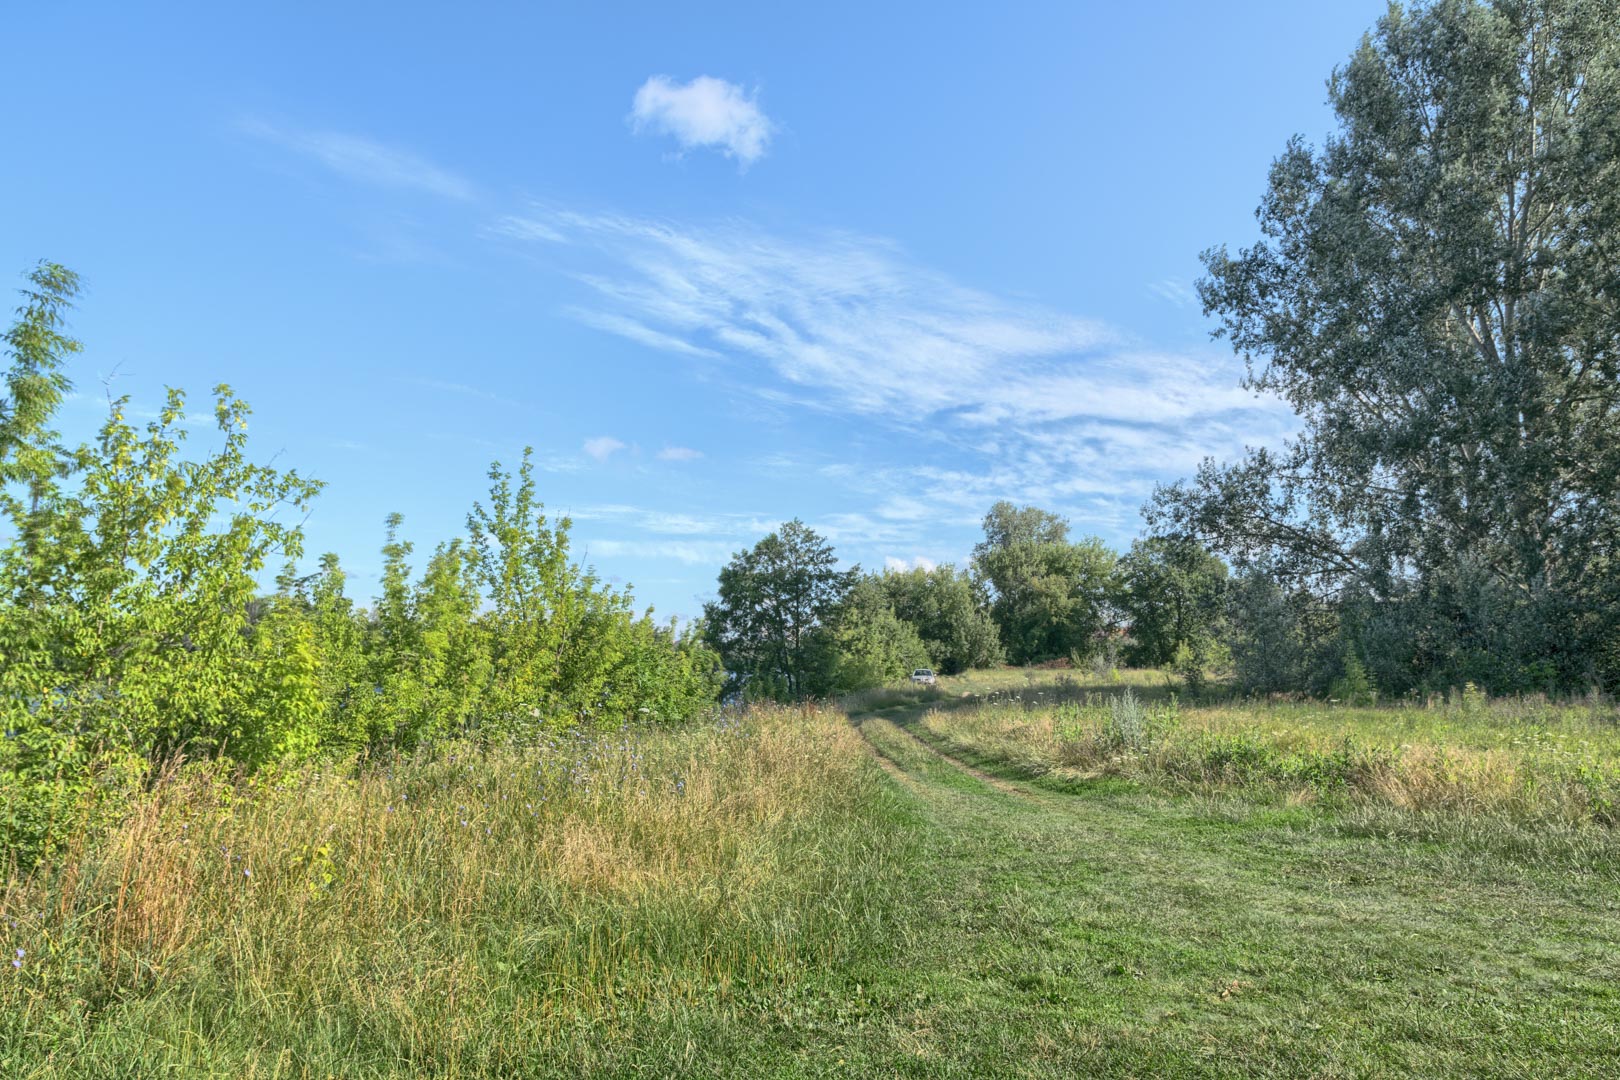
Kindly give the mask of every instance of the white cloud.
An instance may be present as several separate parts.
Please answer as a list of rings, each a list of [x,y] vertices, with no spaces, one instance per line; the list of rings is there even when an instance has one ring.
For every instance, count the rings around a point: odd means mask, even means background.
[[[683,151],[695,147],[713,147],[747,167],[764,155],[774,127],[751,97],[735,84],[705,74],[681,85],[660,74],[649,78],[636,92],[630,117],[634,130],[667,134],[675,138]]]
[[[862,417],[906,433],[896,461],[821,462],[819,472],[865,502],[868,512],[835,515],[814,524],[826,536],[880,559],[882,550],[918,550],[943,526],[972,526],[997,499],[1031,502],[1074,515],[1077,530],[1126,536],[1136,531],[1136,513],[1156,482],[1190,474],[1204,456],[1233,457],[1246,445],[1277,445],[1297,423],[1284,403],[1241,389],[1242,363],[1214,345],[1174,351],[1151,348],[1104,323],[1028,300],[975,289],[910,259],[892,242],[846,233],[789,238],[732,223],[699,228],[619,215],[537,210],[537,232],[561,236],[548,252],[596,297],[570,309],[578,320],[653,349],[705,363],[706,375],[737,384],[766,401]],[[752,462],[759,469],[790,470],[807,464],[786,458]]]
[[[735,540],[745,537],[757,537],[775,528],[778,523],[760,515],[742,512],[709,513],[669,512],[622,504],[599,504],[584,507],[573,512],[575,518],[582,521],[614,521],[639,530],[661,535],[706,535],[726,537]]]
[[[656,456],[660,460],[672,462],[685,462],[699,459],[704,456],[703,452],[692,448],[677,446],[668,446],[658,451]]]
[[[329,169],[351,180],[374,185],[418,190],[445,198],[462,201],[473,199],[477,190],[469,181],[420,157],[367,138],[338,132],[302,131],[275,126],[259,120],[246,120],[239,127],[247,134],[317,161]]]
[[[1197,307],[1200,302],[1196,291],[1180,279],[1166,278],[1149,284],[1149,289],[1161,298],[1180,308],[1189,309]]]
[[[585,440],[582,448],[586,454],[599,462],[605,461],[614,454],[627,448],[627,444],[616,438],[609,436],[599,436]]]
[[[933,560],[921,555],[909,559],[890,556],[886,556],[884,560],[885,570],[905,572],[914,569],[921,569],[932,572],[939,565]]]
[[[492,392],[479,387],[457,382],[412,376],[401,378],[402,382],[440,393],[450,393],[495,401],[508,400]]]
[[[518,240],[561,242],[564,238],[560,232],[535,218],[511,215],[502,217],[485,227],[484,234],[492,236],[503,236]]]
[[[721,355],[710,349],[695,346],[673,335],[658,331],[631,317],[581,308],[566,308],[563,313],[582,323],[655,349],[692,356],[717,358]]]
[[[972,289],[909,261],[892,244],[842,233],[795,243],[734,225],[699,231],[623,216],[564,213],[536,223],[567,236],[574,244],[608,256],[610,270],[577,275],[597,294],[597,304],[576,306],[576,318],[618,335],[674,353],[757,358],[783,379],[788,395],[768,386],[756,387],[781,399],[827,396],[838,409],[919,420],[944,411],[981,409],[1004,395],[1031,396],[1055,389],[1093,401],[1095,387],[1062,386],[1057,379],[1073,376],[1075,360],[1119,345],[1119,334],[1099,322]]]
[[[903,495],[896,495],[889,498],[877,508],[876,513],[881,517],[892,520],[909,521],[923,520],[933,516],[934,510],[927,502],[911,496]]]
[[[666,559],[693,565],[719,566],[729,561],[735,549],[727,543],[716,541],[598,539],[587,544],[589,557]]]

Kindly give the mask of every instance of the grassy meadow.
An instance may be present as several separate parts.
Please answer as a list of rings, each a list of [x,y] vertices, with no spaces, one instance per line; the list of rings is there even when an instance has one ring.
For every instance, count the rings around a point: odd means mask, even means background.
[[[472,754],[452,750],[351,776],[300,771],[237,787],[204,770],[172,776],[131,809],[124,827],[0,893],[0,940],[17,963],[0,976],[0,1076],[126,1075],[339,1076],[583,1074],[629,1068],[706,1073],[763,1002],[779,1002],[877,946],[898,833],[873,826],[893,800],[845,717],[830,711],[785,708],[683,729],[637,731]]]
[[[956,753],[1058,782],[1121,776],[1188,790],[1242,787],[1269,789],[1296,803],[1325,801],[1335,806],[1378,806],[1418,813],[1443,811],[1464,817],[1562,829],[1620,825],[1620,708],[1602,696],[1555,703],[1540,697],[1491,700],[1471,691],[1417,703],[1362,708],[1314,700],[1224,700],[1199,705],[1177,695],[1170,681],[1152,672],[1131,672],[1104,679],[1078,679],[1061,673],[1045,678],[965,680],[939,692],[916,727],[919,734]]]
[[[1478,699],[1361,709],[1311,701],[1189,703],[1157,672],[1109,675],[1003,670],[855,695],[836,707],[757,710],[679,729],[640,729],[471,754],[453,747],[349,775],[302,770],[237,782],[209,769],[178,770],[130,807],[123,826],[3,889],[4,945],[19,964],[0,977],[0,1074],[7,1076],[1135,1076],[1604,1075],[1620,1040],[1620,851],[1613,812],[1620,738],[1609,702]]]

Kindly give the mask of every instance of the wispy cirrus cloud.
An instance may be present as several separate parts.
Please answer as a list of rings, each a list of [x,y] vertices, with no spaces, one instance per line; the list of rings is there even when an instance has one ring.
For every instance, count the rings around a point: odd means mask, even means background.
[[[578,273],[596,299],[570,309],[579,320],[632,340],[688,355],[744,357],[764,362],[801,401],[821,397],[842,409],[921,420],[945,411],[978,409],[1003,397],[1016,399],[1054,389],[1073,395],[1090,392],[1074,384],[1073,361],[1120,344],[1120,334],[1098,321],[972,289],[911,261],[892,243],[838,232],[803,241],[784,240],[735,224],[697,230],[644,219],[563,211],[536,218],[536,224],[575,248],[607,256],[610,269]]]
[[[1168,278],[1150,283],[1148,287],[1156,295],[1177,307],[1185,309],[1195,309],[1200,303],[1196,290],[1185,282],[1175,278]]]
[[[725,359],[751,391],[770,400],[871,417],[955,445],[983,464],[966,475],[908,477],[885,494],[884,520],[930,517],[935,507],[975,500],[981,509],[999,497],[1080,501],[1112,519],[1116,497],[1134,511],[1156,481],[1190,471],[1204,455],[1235,453],[1246,443],[1274,443],[1293,430],[1287,407],[1241,388],[1241,364],[1211,346],[1177,352],[1155,349],[1098,320],[971,287],[912,260],[893,243],[845,232],[789,239],[731,222],[699,228],[621,215],[552,210],[534,212],[556,259],[589,261],[590,269],[574,272],[593,298],[569,309],[578,321],[667,353]],[[917,491],[928,490],[928,505],[918,505]]]
[[[744,169],[764,155],[774,127],[752,96],[732,82],[705,75],[681,84],[661,74],[647,79],[634,95],[629,122],[637,133],[648,131],[673,137],[683,151],[694,148],[714,148],[737,160]]]
[[[520,246],[536,264],[573,280],[577,293],[552,309],[583,325],[690,363],[790,415],[796,407],[862,418],[903,437],[876,440],[878,457],[827,463],[841,449],[830,446],[819,464],[853,508],[812,522],[824,535],[880,561],[896,550],[932,557],[941,530],[971,528],[991,502],[1004,498],[1038,503],[1071,514],[1085,530],[1129,535],[1142,501],[1156,482],[1188,474],[1204,456],[1232,457],[1246,445],[1277,443],[1295,430],[1288,408],[1240,389],[1241,365],[1214,346],[1167,350],[1065,307],[971,285],[911,257],[895,242],[851,232],[772,233],[739,221],[679,223],[619,213],[533,207],[495,213],[479,231],[480,239]],[[654,79],[645,86],[638,124],[673,135],[683,147],[710,146],[747,163],[765,152],[771,126],[752,99],[730,84],[678,84]],[[252,133],[357,182],[415,190],[457,201],[476,197],[473,183],[416,155],[362,137],[256,126]],[[647,513],[617,520],[634,535],[601,539],[596,549],[716,562],[779,523]],[[545,467],[572,470],[632,449],[618,438],[601,434]],[[751,469],[810,476],[792,453],[750,456]],[[1147,287],[1178,308],[1197,304],[1191,287],[1168,277]],[[654,455],[662,461],[693,461],[698,451],[669,446]],[[481,393],[476,388],[444,385],[450,392]]]
[[[674,512],[623,504],[594,504],[571,511],[571,516],[582,522],[606,523],[663,536],[700,536],[738,538],[765,533],[779,524],[765,515],[749,512]]]
[[[469,201],[476,197],[477,189],[468,179],[414,154],[362,136],[331,131],[305,130],[272,124],[258,118],[247,118],[237,125],[243,133],[314,161],[350,180],[380,186],[415,190],[452,200]]]
[[[689,565],[718,566],[729,560],[735,549],[730,545],[720,541],[613,539],[593,539],[586,546],[588,557],[660,559],[673,561]]]

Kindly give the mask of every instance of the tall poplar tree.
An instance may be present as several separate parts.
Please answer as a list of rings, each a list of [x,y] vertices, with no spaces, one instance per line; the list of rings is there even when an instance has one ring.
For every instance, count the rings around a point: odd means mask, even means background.
[[[1620,2],[1611,0],[1440,0],[1388,13],[1328,84],[1339,128],[1318,150],[1295,138],[1275,163],[1257,215],[1262,239],[1234,255],[1222,246],[1206,253],[1201,299],[1249,366],[1248,386],[1284,399],[1300,416],[1301,433],[1281,451],[1254,450],[1236,464],[1204,463],[1194,481],[1157,491],[1148,517],[1160,531],[1201,538],[1241,567],[1262,563],[1288,587],[1345,607],[1357,627],[1386,626],[1379,638],[1406,651],[1385,663],[1399,681],[1476,676],[1505,689],[1550,675],[1565,685],[1620,676],[1620,270]]]

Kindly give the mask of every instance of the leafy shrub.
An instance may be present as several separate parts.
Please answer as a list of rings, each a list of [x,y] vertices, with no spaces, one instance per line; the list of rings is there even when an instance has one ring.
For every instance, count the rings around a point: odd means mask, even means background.
[[[1171,667],[1182,679],[1188,691],[1196,695],[1201,695],[1210,687],[1212,680],[1224,677],[1230,672],[1231,655],[1229,649],[1217,640],[1207,637],[1198,637],[1183,642],[1176,647]]]
[[[1332,683],[1329,690],[1330,699],[1349,705],[1368,707],[1376,704],[1377,690],[1358,656],[1353,650],[1346,652],[1343,674]]]
[[[1160,741],[1176,727],[1179,719],[1178,703],[1173,695],[1165,705],[1146,706],[1129,687],[1121,695],[1108,695],[1107,712],[1102,737],[1105,743],[1120,749],[1136,752],[1146,750]]]
[[[185,458],[186,397],[172,389],[157,417],[138,429],[128,421],[128,399],[114,399],[94,444],[63,447],[48,426],[71,386],[62,366],[81,347],[60,331],[78,284],[71,272],[44,263],[31,275],[18,321],[3,339],[11,362],[0,396],[0,526],[10,538],[0,550],[0,848],[27,862],[49,853],[63,835],[104,822],[151,769],[182,757],[214,759],[246,771],[313,758],[407,749],[447,736],[526,737],[548,728],[683,721],[713,704],[721,681],[718,659],[698,638],[634,613],[631,596],[607,587],[569,557],[569,522],[543,516],[527,451],[516,477],[494,464],[488,504],[474,504],[466,537],[440,547],[413,585],[398,516],[389,518],[382,595],[370,611],[351,604],[335,555],[322,558],[318,572],[300,577],[301,529],[283,522],[286,508],[305,511],[321,483],[249,461],[245,442],[249,407],[224,386],[216,387],[214,414],[223,445],[198,461]],[[273,596],[260,595],[259,575],[273,556],[288,560]]]

